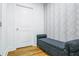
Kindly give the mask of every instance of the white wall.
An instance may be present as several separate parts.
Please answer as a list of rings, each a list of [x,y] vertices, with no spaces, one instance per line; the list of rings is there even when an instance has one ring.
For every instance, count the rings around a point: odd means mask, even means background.
[[[7,42],[7,38],[5,37],[7,37],[6,24],[6,4],[0,4],[0,20],[2,23],[2,27],[0,27],[0,55],[5,55],[6,51]]]
[[[2,4],[0,2],[0,22],[2,22]],[[0,28],[0,51],[1,49],[1,26]]]
[[[7,47],[6,45],[8,51],[9,50],[14,50],[15,48],[14,49],[15,41],[15,32],[14,34],[15,30],[15,26],[14,28],[15,24],[14,20],[15,22],[14,14],[14,7],[15,5],[11,3],[7,3],[6,6],[6,21],[7,19],[6,23],[7,35]]]
[[[46,26],[47,24],[46,28],[46,32],[48,35],[48,37],[53,38],[60,41],[65,41],[63,42],[76,39],[79,39],[79,34],[78,36],[79,32],[78,29],[79,31],[78,27],[79,28],[78,22],[79,24],[79,18],[78,20],[79,16],[78,18],[79,12],[79,6],[78,8],[79,4],[69,3],[51,3],[53,4],[48,4],[46,8],[48,9],[44,11],[47,11],[47,13],[45,17],[48,18],[44,21],[47,23]]]
[[[7,38],[5,37],[7,37],[6,24],[6,4],[2,4],[4,3],[0,4],[0,20],[2,24],[2,26],[0,28],[0,55],[5,55],[6,53],[7,40]]]
[[[0,22],[2,18],[2,4],[0,2]]]

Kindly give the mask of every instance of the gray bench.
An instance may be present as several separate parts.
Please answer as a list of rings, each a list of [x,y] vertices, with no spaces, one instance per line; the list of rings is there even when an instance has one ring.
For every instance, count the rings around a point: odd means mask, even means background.
[[[79,50],[79,40],[74,40],[66,42],[62,42],[54,39],[49,38],[48,39],[46,34],[40,34],[38,35],[37,36],[37,46],[42,49],[50,55],[53,56],[51,55],[56,56],[61,56],[74,55],[79,55],[79,52],[78,54]]]

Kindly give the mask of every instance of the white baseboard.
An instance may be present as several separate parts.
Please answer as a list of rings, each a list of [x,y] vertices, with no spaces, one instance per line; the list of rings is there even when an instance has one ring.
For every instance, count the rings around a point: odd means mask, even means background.
[[[38,45],[35,43],[31,45],[36,46]]]
[[[13,49],[8,49],[4,54],[4,56],[7,56],[8,54],[8,52],[16,50],[16,48],[11,48]]]

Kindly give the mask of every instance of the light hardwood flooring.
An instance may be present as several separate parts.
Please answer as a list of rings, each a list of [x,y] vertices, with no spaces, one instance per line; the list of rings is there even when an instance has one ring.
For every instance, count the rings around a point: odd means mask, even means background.
[[[18,48],[14,51],[10,51],[8,54],[8,56],[48,56],[48,54],[43,51],[39,48],[38,48],[35,46],[30,46],[26,47]]]

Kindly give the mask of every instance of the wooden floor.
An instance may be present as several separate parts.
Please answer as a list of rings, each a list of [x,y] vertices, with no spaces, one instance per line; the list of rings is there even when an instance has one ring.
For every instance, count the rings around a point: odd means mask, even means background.
[[[25,47],[19,48],[14,51],[9,52],[8,55],[9,56],[48,56],[48,54],[43,51],[35,46],[27,46],[29,47]]]

